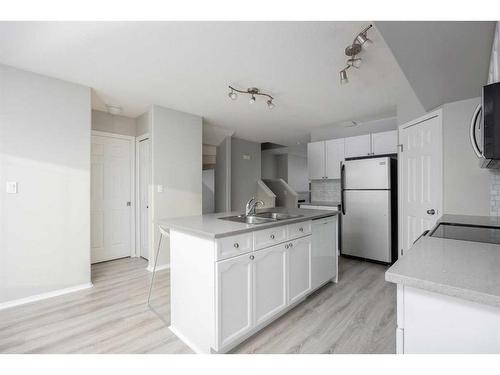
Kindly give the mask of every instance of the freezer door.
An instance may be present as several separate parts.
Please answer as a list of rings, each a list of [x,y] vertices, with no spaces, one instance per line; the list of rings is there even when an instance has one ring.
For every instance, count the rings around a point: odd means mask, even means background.
[[[378,190],[374,191],[366,190],[359,190],[357,191],[345,191],[344,200],[345,213],[342,217],[342,254],[350,255],[384,262],[391,263],[391,235],[390,190]]]
[[[390,189],[390,158],[386,157],[380,158],[361,159],[345,161],[344,178],[344,189]]]

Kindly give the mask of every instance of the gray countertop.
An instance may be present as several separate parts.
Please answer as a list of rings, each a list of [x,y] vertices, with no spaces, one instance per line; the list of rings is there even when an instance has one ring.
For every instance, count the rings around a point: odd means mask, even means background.
[[[294,215],[302,215],[301,217],[262,224],[248,224],[235,222],[224,220],[220,220],[221,217],[240,215],[242,212],[229,212],[172,218],[159,220],[156,224],[172,229],[195,234],[203,237],[216,238],[224,237],[268,228],[283,225],[309,220],[338,215],[338,212],[334,211],[303,209],[289,209],[278,207],[277,208],[260,210],[258,212],[272,211],[275,212],[285,212]]]
[[[443,294],[497,307],[500,307],[500,245],[496,244],[430,237],[427,235],[418,240],[405,255],[386,271],[385,277],[387,281]],[[489,217],[458,215],[444,215],[438,222],[462,224],[500,226],[500,220],[496,217]]]

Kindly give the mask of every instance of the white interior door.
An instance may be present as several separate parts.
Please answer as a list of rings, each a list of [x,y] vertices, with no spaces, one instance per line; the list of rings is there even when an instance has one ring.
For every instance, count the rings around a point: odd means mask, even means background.
[[[134,228],[131,204],[132,200],[133,156],[133,144],[131,139],[115,138],[110,136],[92,135],[91,160],[91,262],[95,263],[130,256],[131,252],[132,237]]]
[[[151,164],[150,141],[149,139],[144,139],[138,143],[138,180],[139,218],[139,249],[140,247],[139,255],[145,259],[149,259],[149,240],[151,228],[150,208],[150,196],[151,174]]]
[[[442,116],[441,111],[437,111],[402,126],[399,135],[403,151],[399,154],[400,166],[400,181],[401,231],[400,256],[411,247],[414,241],[426,230],[431,228],[442,213],[443,188],[442,153]]]

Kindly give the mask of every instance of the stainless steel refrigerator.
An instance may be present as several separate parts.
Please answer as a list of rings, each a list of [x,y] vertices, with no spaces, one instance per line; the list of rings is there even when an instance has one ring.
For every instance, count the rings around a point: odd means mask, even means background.
[[[348,160],[344,162],[341,167],[342,210],[341,249],[342,254],[388,263],[392,263],[396,252],[397,214],[396,201],[396,169],[395,160],[388,157]]]

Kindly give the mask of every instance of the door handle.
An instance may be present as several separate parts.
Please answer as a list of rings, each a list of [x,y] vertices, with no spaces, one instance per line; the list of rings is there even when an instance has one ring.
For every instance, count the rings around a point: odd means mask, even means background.
[[[342,162],[341,165],[341,182],[340,180],[341,188],[341,210],[343,215],[345,215],[345,206],[344,191],[345,181],[344,183],[345,166]]]
[[[435,210],[434,209],[430,209],[426,211],[428,215],[434,215],[435,214]]]

